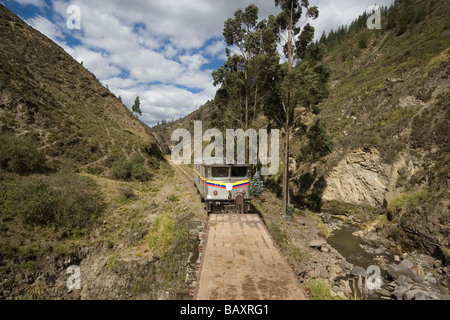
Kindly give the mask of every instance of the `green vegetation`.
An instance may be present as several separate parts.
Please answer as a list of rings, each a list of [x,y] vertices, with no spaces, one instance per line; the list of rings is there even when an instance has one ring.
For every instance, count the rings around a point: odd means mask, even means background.
[[[330,231],[326,224],[325,224],[320,216],[316,214],[311,212],[309,216],[315,221],[316,226],[319,230],[321,235],[326,239],[330,236]]]
[[[359,40],[358,45],[360,49],[366,49],[368,46],[368,38],[369,40],[367,33],[363,32],[362,32],[359,38]]]
[[[296,262],[300,262],[308,255],[299,248],[292,245],[288,248],[287,256],[292,257]]]
[[[149,246],[153,250],[155,254],[161,257],[165,255],[172,247],[174,245],[174,241],[176,237],[175,218],[169,213],[165,213],[165,214],[158,216],[151,227],[149,232],[148,239]]]
[[[339,296],[335,296],[331,295],[331,288],[327,280],[326,279],[318,278],[320,279],[315,279],[309,280],[306,286],[310,289],[311,293],[310,298],[311,296],[311,300],[345,300]]]
[[[171,194],[166,198],[171,202],[178,202],[179,200],[178,196],[175,194]]]
[[[215,97],[216,107],[212,111],[210,117],[210,125],[216,128],[225,129],[234,127],[249,128],[250,122],[255,120],[261,110],[261,104],[267,99],[269,82],[279,58],[276,54],[274,22],[273,16],[267,20],[258,21],[259,10],[256,5],[252,4],[244,9],[237,9],[233,18],[229,18],[225,23],[223,33],[224,39],[228,46],[226,50],[227,60],[224,65],[212,73],[214,80],[214,85],[220,85]],[[235,53],[234,46],[239,49]]]
[[[288,236],[286,231],[281,229],[279,226],[274,223],[271,223],[269,227],[269,231],[273,237],[277,245],[282,248],[285,248],[288,242]]]
[[[308,160],[314,162],[325,156],[329,155],[333,149],[333,142],[327,133],[325,125],[319,118],[315,122],[308,131],[306,135],[308,139],[307,145],[301,149],[301,154],[297,159],[303,161]]]
[[[116,264],[119,257],[120,256],[116,253],[114,254],[108,258],[107,263],[108,268],[112,270]]]
[[[250,193],[251,197],[255,198],[259,198],[261,195],[264,188],[264,182],[260,174],[260,171],[258,171],[253,177],[251,181],[250,188]]]
[[[432,196],[432,192],[425,190],[419,190],[419,191],[408,193],[403,193],[398,196],[390,201],[389,201],[387,209],[388,215],[389,220],[393,220],[394,218],[403,207],[408,206],[417,206],[418,204],[427,200]]]
[[[7,190],[3,190],[2,202],[6,214],[10,216],[19,216],[24,223],[33,226],[51,226],[67,230],[70,232],[87,227],[103,211],[104,207],[103,203],[98,193],[97,185],[89,178],[72,173],[59,173],[57,174],[48,176],[40,175],[35,175],[23,178],[18,181],[8,183]]]
[[[47,283],[41,280],[35,283],[28,289],[24,292],[22,294],[19,298],[19,300],[28,300],[26,301],[33,300],[41,300],[45,299],[45,297],[46,291],[48,287]]]
[[[61,169],[87,171],[95,174],[107,171],[111,168],[109,160],[125,157],[141,150],[142,146],[154,146],[155,142],[147,126],[134,117],[124,104],[97,80],[96,77],[53,42],[27,25],[3,7],[0,13],[3,21],[15,21],[10,24],[3,24],[0,30],[1,47],[0,56],[0,79],[2,93],[7,93],[8,98],[3,101],[0,116],[1,147],[0,156],[0,166],[6,170],[23,174],[42,172],[38,164],[44,164],[41,152],[45,155],[48,163],[55,170]],[[5,147],[16,147],[16,159],[6,159]],[[23,144],[17,143],[10,137],[18,137],[25,140]],[[160,157],[158,146],[150,156]],[[6,144],[2,142],[6,139],[11,141]],[[18,160],[23,153],[23,161]],[[28,158],[35,159],[31,164]],[[34,154],[36,147],[40,152]]]
[[[377,208],[369,206],[362,205],[358,205],[347,203],[335,201],[326,201],[322,207],[322,211],[328,213],[338,215],[356,215],[362,218],[364,215],[375,216],[383,213],[385,211],[381,208]]]
[[[118,180],[127,181],[131,181],[135,180],[142,181],[149,181],[152,175],[145,166],[145,158],[140,154],[138,153],[133,155],[130,159],[121,159],[115,162],[111,171],[111,177]]]
[[[132,112],[137,114],[138,115],[142,115],[142,112],[140,108],[140,100],[138,95],[135,100],[134,105],[132,107]]]
[[[2,134],[0,136],[0,169],[23,175],[27,174],[44,172],[47,168],[45,153],[39,149],[39,144],[31,138],[21,137],[16,137],[12,135]]]
[[[118,190],[120,196],[122,200],[132,200],[136,199],[136,195],[132,186],[121,186],[123,187],[119,187]]]
[[[229,18],[225,23],[223,34],[228,47],[226,50],[227,60],[223,66],[213,73],[214,85],[220,85],[215,98],[215,105],[210,112],[210,126],[222,129],[238,126],[247,130],[251,123],[257,122],[259,116],[265,115],[271,127],[284,129],[285,158],[283,162],[288,163],[291,132],[302,118],[295,114],[295,108],[301,107],[315,114],[319,113],[318,104],[329,94],[326,85],[329,75],[328,69],[322,64],[323,47],[313,43],[314,29],[307,21],[301,22],[302,16],[310,20],[316,19],[319,14],[318,7],[309,5],[309,1],[287,0],[276,0],[275,5],[280,7],[281,11],[278,16],[270,15],[266,20],[258,20],[259,8],[252,3],[245,10],[239,9],[234,13],[234,18]],[[288,166],[284,166],[282,189],[284,214],[288,213],[289,173]],[[277,50],[278,45],[284,46],[285,63],[281,62]],[[233,52],[233,48],[239,48],[238,53]]]

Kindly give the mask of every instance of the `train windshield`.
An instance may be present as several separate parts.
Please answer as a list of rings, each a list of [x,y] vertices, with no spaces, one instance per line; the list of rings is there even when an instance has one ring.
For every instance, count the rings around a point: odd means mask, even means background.
[[[212,177],[217,178],[228,178],[229,172],[229,168],[227,167],[213,167],[212,170]]]
[[[246,167],[232,167],[231,170],[231,177],[246,177],[247,175],[248,168]]]

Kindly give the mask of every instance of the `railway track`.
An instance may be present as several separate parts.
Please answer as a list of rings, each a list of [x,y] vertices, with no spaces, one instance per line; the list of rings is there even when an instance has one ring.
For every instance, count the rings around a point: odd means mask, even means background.
[[[255,214],[210,214],[206,235],[202,248],[202,258],[199,266],[199,275],[197,285],[192,292],[195,300],[309,300],[309,292],[303,288],[287,262],[277,247],[260,217]]]

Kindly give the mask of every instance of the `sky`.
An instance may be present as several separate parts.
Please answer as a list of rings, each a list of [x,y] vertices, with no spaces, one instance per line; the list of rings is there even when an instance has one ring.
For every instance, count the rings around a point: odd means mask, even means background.
[[[252,2],[260,8],[259,17],[263,19],[280,12],[279,7],[275,7],[273,0],[77,0],[70,1],[60,0],[55,1],[43,0],[0,0],[3,4],[33,27],[54,41],[92,73],[131,109],[136,97],[140,97],[142,115],[140,119],[150,127],[163,120],[171,120],[186,116],[214,97],[217,89],[213,84],[211,73],[224,63],[226,46],[222,35],[224,23],[239,8],[245,9]],[[310,22],[316,29],[316,38],[320,37],[323,31],[327,33],[332,29],[336,30],[340,25],[348,25],[371,6],[376,3],[372,0],[310,0],[310,5],[317,5],[320,13],[318,19]],[[378,6],[391,5],[394,0],[376,0]]]

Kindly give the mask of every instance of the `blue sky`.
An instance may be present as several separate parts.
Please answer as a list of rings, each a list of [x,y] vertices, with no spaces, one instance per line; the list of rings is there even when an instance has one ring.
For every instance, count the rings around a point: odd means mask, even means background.
[[[2,3],[32,26],[53,40],[89,70],[117,96],[121,96],[125,103],[130,109],[137,95],[140,97],[143,114],[141,118],[144,122],[151,126],[164,119],[168,120],[177,119],[190,113],[215,96],[216,89],[213,85],[211,72],[223,64],[225,57],[225,44],[222,37],[224,21],[233,15],[236,10],[254,3],[260,8],[260,19],[266,18],[271,14],[277,14],[280,9],[275,6],[273,0],[132,0],[125,1],[115,0],[76,0],[72,1],[58,0],[1,0]],[[316,26],[316,37],[320,36],[324,30],[328,32],[342,25],[349,24],[375,2],[371,0],[310,0],[310,4],[319,6],[320,18],[310,24]],[[81,29],[68,28],[67,21],[74,12],[67,9],[72,5],[76,5],[80,10]],[[377,5],[390,5],[394,0],[378,0]]]

